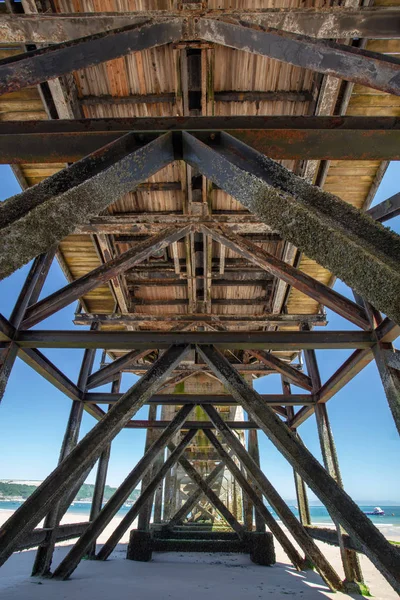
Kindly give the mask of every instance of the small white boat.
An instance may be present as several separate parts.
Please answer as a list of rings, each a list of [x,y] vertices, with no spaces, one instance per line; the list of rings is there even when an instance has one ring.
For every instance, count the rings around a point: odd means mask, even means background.
[[[373,511],[370,511],[364,513],[367,515],[384,516],[385,514],[385,512],[379,507],[375,507]]]

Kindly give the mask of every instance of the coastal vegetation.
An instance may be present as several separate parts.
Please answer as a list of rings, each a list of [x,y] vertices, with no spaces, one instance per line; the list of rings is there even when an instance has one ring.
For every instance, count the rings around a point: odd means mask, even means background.
[[[0,481],[0,500],[16,500],[14,501],[24,500],[30,496],[34,492],[37,487],[36,485],[31,485],[23,483],[9,483]],[[84,483],[80,489],[74,501],[87,501],[92,499],[94,490],[94,485]],[[104,498],[107,501],[116,490],[116,488],[105,485]],[[139,494],[139,490],[134,490],[128,500],[136,500]]]

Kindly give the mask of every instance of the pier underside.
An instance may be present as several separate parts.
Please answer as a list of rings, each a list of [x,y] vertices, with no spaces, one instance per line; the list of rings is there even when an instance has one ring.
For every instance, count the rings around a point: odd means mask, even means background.
[[[57,467],[0,529],[0,565],[18,550],[36,548],[32,574],[62,580],[70,578],[83,558],[105,562],[130,531],[127,558],[147,562],[158,551],[243,552],[257,565],[275,564],[274,539],[296,571],[315,569],[331,591],[362,593],[367,591],[359,557],[366,555],[396,592],[400,592],[400,554],[344,490],[326,402],[375,359],[391,414],[400,433],[400,359],[393,344],[400,332],[400,238],[385,223],[400,213],[400,194],[371,209],[370,205],[390,160],[400,160],[400,9],[397,3],[320,2],[262,3],[262,9],[245,0],[229,4],[87,0],[7,0],[0,8],[0,164],[11,164],[23,191],[0,205],[0,279],[33,262],[10,317],[0,316],[0,395],[4,393],[15,359],[20,358],[73,401]],[[106,504],[103,499],[112,442],[123,429],[146,429],[144,454]],[[299,516],[293,513],[260,465],[259,437],[266,435],[293,468]],[[60,526],[60,522],[94,465],[98,467],[89,522]],[[73,382],[44,354],[48,348],[85,349],[80,372]],[[350,356],[326,382],[320,378],[316,350],[351,350]],[[312,526],[306,490],[310,488],[327,509],[336,527],[331,532]],[[301,442],[301,424],[315,416],[323,464]],[[55,259],[68,279],[66,285],[46,297],[41,291]],[[95,544],[136,487],[141,493],[103,545]],[[69,330],[49,330],[45,320],[74,303],[73,324]],[[282,393],[258,394],[253,382],[273,374],[280,376]],[[323,540],[338,547],[344,578],[315,541]],[[78,443],[84,410],[94,418],[93,429]],[[53,554],[57,542],[75,540],[53,567]],[[342,330],[329,329],[326,308],[342,318]],[[353,299],[332,289],[337,277],[348,285]],[[126,392],[124,372],[137,376]],[[133,418],[146,405],[148,419]],[[100,370],[93,368],[101,350]]]

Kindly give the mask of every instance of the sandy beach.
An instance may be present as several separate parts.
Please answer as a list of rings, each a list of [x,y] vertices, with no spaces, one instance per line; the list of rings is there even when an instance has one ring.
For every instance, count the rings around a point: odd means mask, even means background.
[[[107,562],[82,561],[68,582],[31,578],[30,573],[36,550],[29,550],[14,554],[0,570],[0,597],[4,600],[52,600],[56,597],[63,600],[114,600],[125,598],[132,594],[136,600],[159,600],[163,599],[180,600],[203,600],[206,594],[208,600],[221,600],[225,598],[232,600],[258,600],[262,598],[293,598],[312,600],[327,598],[343,599],[354,597],[342,593],[332,594],[317,573],[310,571],[299,573],[293,569],[281,547],[275,542],[277,561],[275,567],[262,567],[253,564],[247,555],[228,554],[176,553],[156,553],[150,563],[139,563],[125,560],[128,532]],[[396,600],[398,596],[372,564],[365,556],[360,555],[365,580],[375,598],[382,600]],[[318,542],[329,560],[343,577],[338,549]],[[71,540],[58,545],[54,558],[54,567],[62,560],[71,545]],[[400,542],[400,528],[387,526],[379,529],[389,539]],[[106,540],[122,517],[115,517],[98,540],[100,544]],[[85,522],[87,515],[67,514],[62,523]],[[4,523],[12,513],[6,510],[0,512],[0,524]]]

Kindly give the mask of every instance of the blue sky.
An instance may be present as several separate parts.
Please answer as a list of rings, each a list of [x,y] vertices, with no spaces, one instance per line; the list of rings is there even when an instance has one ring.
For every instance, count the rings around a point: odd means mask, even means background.
[[[398,475],[400,443],[375,364],[371,364],[328,403],[328,410],[335,439],[346,491],[354,498],[360,500],[400,502],[400,479]],[[0,479],[10,478],[36,480],[44,479],[56,465],[71,403],[69,399],[18,359],[14,366],[0,410]],[[113,441],[108,480],[109,485],[118,485],[142,455],[145,433],[140,430],[124,430]],[[285,498],[294,498],[293,476],[291,467],[264,435],[260,433],[261,463],[267,475]],[[1,283],[0,312],[8,317],[28,271],[28,265]],[[83,350],[43,350],[45,354],[75,382],[83,355]],[[349,357],[350,351],[318,351],[317,355],[323,383]],[[390,166],[377,193],[374,204],[378,203],[399,191],[400,163],[395,161]],[[72,329],[74,303],[40,324],[39,329]],[[320,459],[319,445],[314,415],[298,429],[307,447]],[[20,188],[8,166],[0,165],[0,201],[19,192]],[[65,278],[55,261],[46,282],[42,295],[47,295],[65,284]],[[281,393],[280,377],[273,375],[258,380],[254,387],[261,393]],[[351,324],[328,310],[329,330],[352,329]],[[94,419],[85,413],[81,433],[81,438],[95,423]],[[136,379],[133,375],[123,374],[122,391],[126,390]],[[336,290],[351,298],[351,291],[339,280],[335,286]],[[400,216],[390,222],[392,228],[400,234]],[[144,407],[135,417],[146,418],[148,408]],[[95,369],[99,364],[102,351],[97,351]],[[93,471],[87,481],[94,482]]]

